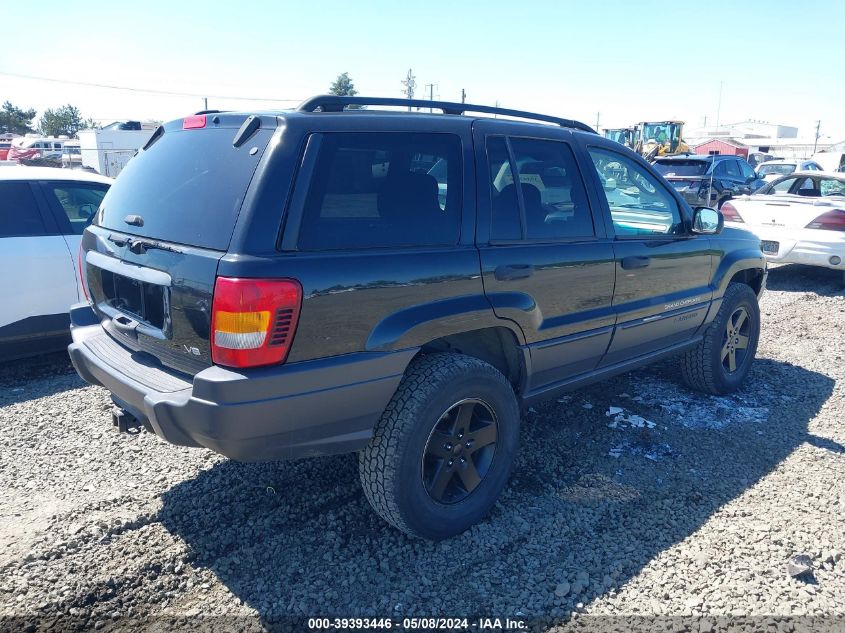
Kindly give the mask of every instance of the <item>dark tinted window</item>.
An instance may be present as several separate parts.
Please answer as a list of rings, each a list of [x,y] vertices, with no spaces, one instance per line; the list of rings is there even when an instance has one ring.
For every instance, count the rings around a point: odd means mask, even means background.
[[[487,152],[490,171],[491,195],[491,240],[521,240],[523,235],[517,192],[513,185],[514,177],[504,137],[489,137],[487,144]]]
[[[426,245],[451,245],[457,243],[460,230],[461,184],[460,139],[455,135],[408,133],[328,133],[323,136],[302,219],[298,243],[304,250],[321,250]]]
[[[0,237],[11,237],[44,235],[46,231],[29,183],[23,182],[0,182]]]
[[[659,160],[654,163],[654,167],[657,172],[666,177],[671,177],[676,176],[680,177],[691,176],[701,176],[706,174],[710,165],[710,161],[694,160],[674,159],[672,160]]]
[[[641,165],[629,157],[605,149],[591,148],[589,152],[602,184],[602,190],[610,209],[616,236],[638,236],[682,234],[684,230],[682,216],[676,200],[657,178]]]
[[[100,184],[87,184],[67,182],[55,182],[46,184],[45,192],[53,205],[61,214],[59,218],[60,226],[63,233],[81,235],[95,215],[108,189],[108,185]]]
[[[584,186],[572,151],[567,143],[548,140],[513,138],[511,142],[521,185],[527,238],[532,239],[551,239],[592,236],[594,232],[590,210]]]
[[[738,160],[733,159],[723,160],[723,162],[725,173],[729,178],[738,179],[743,179]]]
[[[272,133],[271,129],[261,129],[239,148],[232,147],[237,128],[208,128],[195,130],[167,130],[153,145],[130,160],[104,199],[99,224],[108,228],[179,243],[221,250],[227,249],[249,183]],[[144,221],[143,227],[129,226],[123,222],[126,215],[140,214]],[[254,154],[250,154],[252,148],[257,148]]]

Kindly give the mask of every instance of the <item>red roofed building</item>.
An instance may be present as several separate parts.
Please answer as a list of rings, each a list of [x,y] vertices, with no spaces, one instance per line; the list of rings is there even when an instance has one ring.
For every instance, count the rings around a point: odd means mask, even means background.
[[[691,148],[694,153],[702,155],[735,155],[747,159],[750,149],[746,146],[733,140],[729,141],[718,139],[712,139]]]

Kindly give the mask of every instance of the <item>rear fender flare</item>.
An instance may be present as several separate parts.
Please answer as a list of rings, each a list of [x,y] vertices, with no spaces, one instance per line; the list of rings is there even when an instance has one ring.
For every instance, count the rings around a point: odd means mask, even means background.
[[[420,304],[403,309],[384,318],[371,331],[366,342],[366,351],[383,351],[404,349],[421,346],[436,339],[473,330],[495,327],[505,327],[512,331],[519,345],[525,345],[523,333],[514,322],[497,318],[493,312],[487,299],[483,294],[473,294]]]

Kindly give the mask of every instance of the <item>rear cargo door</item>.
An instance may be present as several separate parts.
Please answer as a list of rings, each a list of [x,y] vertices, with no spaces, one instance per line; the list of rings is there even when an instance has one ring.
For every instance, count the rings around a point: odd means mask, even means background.
[[[246,117],[232,114],[185,119],[159,129],[144,149],[130,161],[104,199],[93,226],[83,236],[85,274],[91,299],[107,333],[126,346],[147,356],[149,360],[191,374],[211,365],[209,329],[212,299],[218,263],[227,249],[250,182],[275,127],[272,118],[267,118],[240,143],[235,142]]]

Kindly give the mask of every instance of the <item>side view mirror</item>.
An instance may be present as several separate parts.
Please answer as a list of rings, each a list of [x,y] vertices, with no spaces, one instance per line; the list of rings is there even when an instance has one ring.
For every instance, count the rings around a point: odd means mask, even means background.
[[[708,207],[695,207],[692,230],[695,233],[705,235],[711,235],[720,233],[724,226],[724,219],[722,213],[715,209]]]

